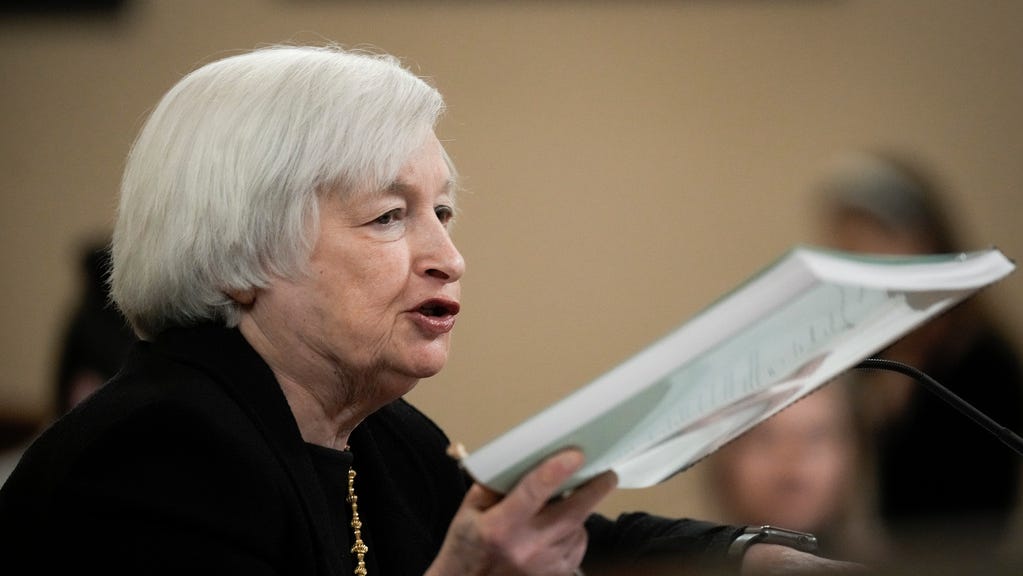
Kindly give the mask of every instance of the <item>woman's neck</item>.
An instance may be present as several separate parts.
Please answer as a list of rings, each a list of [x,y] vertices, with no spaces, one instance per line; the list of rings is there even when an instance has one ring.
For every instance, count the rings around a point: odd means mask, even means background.
[[[239,326],[241,333],[272,370],[286,398],[303,438],[307,442],[331,448],[341,449],[347,444],[349,435],[367,416],[399,397],[415,385],[416,380],[401,374],[389,374],[372,370],[360,371],[344,370],[337,359],[327,357],[285,334],[273,331],[267,332],[250,316],[243,316]]]
[[[313,390],[296,382],[287,376],[275,372],[280,386],[295,418],[304,441],[334,449],[343,449],[348,443],[351,432],[372,410],[359,409],[357,402],[346,402],[335,399],[326,399],[321,397]]]

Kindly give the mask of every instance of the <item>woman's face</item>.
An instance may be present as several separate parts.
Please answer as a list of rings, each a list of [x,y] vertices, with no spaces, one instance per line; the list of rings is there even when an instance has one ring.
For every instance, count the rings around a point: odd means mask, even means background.
[[[306,276],[278,281],[258,294],[251,314],[277,353],[269,360],[273,368],[298,380],[320,377],[366,379],[384,383],[397,379],[395,386],[411,388],[418,379],[436,374],[445,364],[460,297],[460,280],[466,264],[448,234],[454,206],[451,176],[439,142],[433,135],[406,162],[394,183],[380,192],[350,194],[344,197],[325,196],[320,202],[319,231]],[[401,388],[383,392],[389,395],[405,393]]]
[[[751,430],[713,456],[713,472],[720,502],[726,508],[731,521],[754,524],[772,524],[798,530],[817,531],[824,529],[839,518],[851,485],[855,450],[846,395],[839,388],[829,385],[799,401]]]

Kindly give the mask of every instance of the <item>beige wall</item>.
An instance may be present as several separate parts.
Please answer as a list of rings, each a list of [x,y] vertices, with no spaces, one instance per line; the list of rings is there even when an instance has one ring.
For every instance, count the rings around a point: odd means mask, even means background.
[[[4,302],[0,309],[0,412],[44,417],[58,328],[72,302],[77,244],[110,227],[123,158],[146,111],[183,73],[213,57],[271,42],[333,40],[349,45],[371,44],[404,57],[445,92],[451,109],[440,130],[469,187],[456,236],[470,264],[454,354],[445,374],[421,384],[411,396],[459,441],[474,447],[606,369],[694,312],[792,244],[815,239],[809,189],[825,163],[841,150],[885,144],[916,152],[937,166],[956,192],[952,200],[972,245],[998,244],[1009,256],[1023,257],[1023,235],[1018,224],[1023,176],[1023,49],[1019,35],[1023,2],[916,0],[541,2],[257,0],[137,0],[115,19],[0,19],[0,262]],[[700,466],[658,488],[616,494],[604,509],[646,508],[669,514],[710,514],[698,491]],[[1016,336],[1023,333],[1022,277],[1016,276],[991,291]]]

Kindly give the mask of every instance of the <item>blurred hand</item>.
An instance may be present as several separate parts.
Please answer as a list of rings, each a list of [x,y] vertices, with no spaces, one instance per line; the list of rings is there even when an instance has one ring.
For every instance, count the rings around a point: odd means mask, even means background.
[[[754,544],[748,548],[743,556],[741,576],[806,575],[864,575],[868,573],[867,569],[862,565],[854,563],[832,560],[820,557],[784,546],[769,544]]]
[[[552,500],[557,490],[583,463],[583,456],[578,450],[568,450],[547,459],[524,477],[512,491],[503,496],[476,484],[469,490],[453,520],[439,554],[426,576],[528,575],[545,576],[570,576],[581,562],[586,549],[587,539],[584,522],[594,508],[617,484],[616,476],[610,472],[593,479],[564,498]]]

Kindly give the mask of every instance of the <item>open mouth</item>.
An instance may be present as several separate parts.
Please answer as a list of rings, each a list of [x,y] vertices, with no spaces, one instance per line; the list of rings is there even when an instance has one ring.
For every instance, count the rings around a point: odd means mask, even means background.
[[[439,300],[431,300],[424,303],[418,308],[418,312],[429,317],[439,317],[452,316],[457,314],[459,310],[459,305],[454,302]]]

